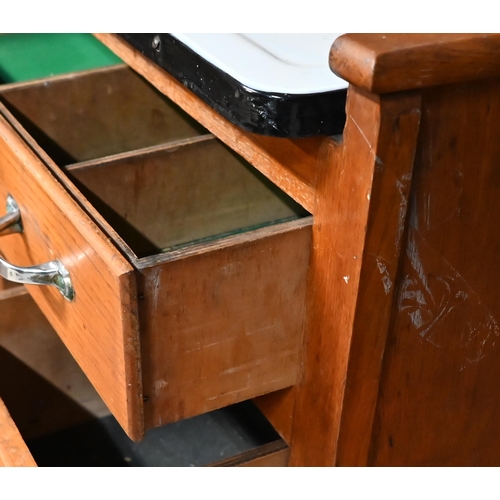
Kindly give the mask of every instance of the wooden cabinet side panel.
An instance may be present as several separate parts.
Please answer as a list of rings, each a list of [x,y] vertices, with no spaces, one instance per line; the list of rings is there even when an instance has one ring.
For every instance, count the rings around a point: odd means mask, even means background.
[[[398,280],[397,311],[388,343],[372,444],[371,461],[372,465],[424,466],[498,466],[500,462],[500,435],[498,431],[500,404],[498,385],[500,378],[500,304],[498,298],[500,271],[498,260],[500,245],[500,202],[500,82],[496,80],[431,89],[424,95],[421,138],[416,163],[403,264]]]
[[[28,266],[59,259],[69,272],[75,291],[75,299],[69,303],[54,287],[29,285],[27,289],[115,416],[131,436],[139,437],[142,431],[140,362],[138,337],[135,275],[131,267],[70,197],[43,164],[4,120],[0,118],[0,199],[5,200],[9,193],[16,199],[21,211],[23,232],[2,237],[0,243],[2,254],[8,261],[20,266]]]
[[[291,464],[301,466],[332,466],[339,463],[356,464],[365,462],[370,443],[372,420],[376,404],[381,364],[392,306],[393,286],[397,270],[420,113],[418,96],[408,95],[379,98],[351,87],[348,94],[347,123],[341,144],[325,143],[324,155],[320,160],[311,263],[308,290],[308,322],[304,354],[305,374],[297,389],[291,447]]]
[[[143,334],[141,341],[143,356],[145,415],[147,428],[186,418],[293,385],[297,382],[299,371],[299,359],[305,310],[305,287],[309,256],[311,226],[305,226],[293,230],[248,241],[162,264],[143,270],[143,283],[144,297],[140,311]],[[262,236],[268,230],[258,230]]]

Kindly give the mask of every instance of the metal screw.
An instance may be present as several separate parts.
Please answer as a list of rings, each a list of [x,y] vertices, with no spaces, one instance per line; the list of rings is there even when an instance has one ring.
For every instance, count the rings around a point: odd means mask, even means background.
[[[152,41],[152,48],[158,52],[160,51],[160,45],[161,43],[159,35],[155,35]]]

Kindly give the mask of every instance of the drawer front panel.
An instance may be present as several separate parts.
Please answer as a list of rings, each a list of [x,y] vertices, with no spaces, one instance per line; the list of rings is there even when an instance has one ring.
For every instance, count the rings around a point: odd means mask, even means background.
[[[31,266],[59,259],[69,272],[76,293],[73,302],[67,301],[56,288],[48,286],[27,286],[30,293],[119,422],[132,438],[140,438],[143,431],[142,404],[135,276],[132,268],[67,193],[6,121],[0,115],[0,200],[6,200],[9,194],[16,200],[21,212],[23,232],[0,237],[0,251],[5,259],[18,266]]]
[[[142,337],[146,429],[206,412],[297,384],[305,314],[305,294],[312,226],[305,220],[263,229],[233,237],[235,242],[223,241],[208,248],[192,252],[189,256],[144,269],[138,285],[144,292],[144,299],[141,303]]]

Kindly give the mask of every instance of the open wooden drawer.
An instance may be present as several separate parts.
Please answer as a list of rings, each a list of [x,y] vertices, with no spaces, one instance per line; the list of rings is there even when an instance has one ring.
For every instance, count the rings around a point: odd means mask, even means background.
[[[304,316],[305,286],[310,247],[312,218],[299,206],[127,68],[121,66],[25,84],[4,86],[0,91],[0,173],[0,200],[11,196],[20,208],[23,232],[0,237],[0,250],[5,259],[18,266],[31,266],[54,260],[68,272],[74,294],[70,301],[54,286],[27,286],[31,294],[130,438],[140,439],[146,429],[202,413],[296,384]]]

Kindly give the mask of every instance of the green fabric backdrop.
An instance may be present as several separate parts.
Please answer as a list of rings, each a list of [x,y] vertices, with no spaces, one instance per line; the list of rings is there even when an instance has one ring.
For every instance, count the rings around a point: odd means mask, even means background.
[[[29,80],[65,73],[116,64],[122,61],[90,34],[37,34],[6,34],[0,35],[0,83],[5,83]]]

